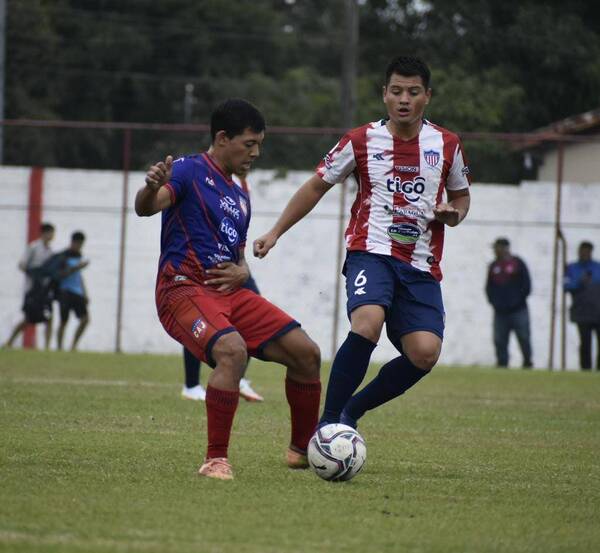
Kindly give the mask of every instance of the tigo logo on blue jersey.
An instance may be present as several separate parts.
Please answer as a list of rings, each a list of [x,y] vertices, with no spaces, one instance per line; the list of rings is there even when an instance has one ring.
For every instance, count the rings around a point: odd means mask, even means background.
[[[228,243],[232,246],[238,245],[239,236],[233,221],[227,217],[226,217],[221,220],[220,231],[225,237]]]

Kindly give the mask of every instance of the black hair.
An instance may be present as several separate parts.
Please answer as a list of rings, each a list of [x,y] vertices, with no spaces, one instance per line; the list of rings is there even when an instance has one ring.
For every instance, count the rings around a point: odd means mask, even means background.
[[[510,243],[508,239],[504,237],[500,237],[495,240],[494,245],[504,246],[509,247],[510,245]]]
[[[405,56],[399,56],[391,60],[386,70],[386,77],[385,84],[387,87],[393,74],[397,74],[410,77],[413,76],[420,76],[422,80],[425,89],[428,91],[431,77],[431,73],[427,64],[417,57]]]
[[[76,242],[82,242],[85,240],[85,236],[83,232],[79,231],[75,231],[77,232],[73,232],[71,236],[71,241]]]
[[[579,248],[587,248],[591,250],[595,249],[594,248],[593,244],[591,242],[587,241],[584,241],[580,243]]]
[[[46,222],[42,224],[41,223],[40,229],[41,233],[45,233],[47,232],[54,231],[55,229],[55,227],[51,224]]]
[[[210,127],[211,137],[213,142],[218,131],[224,130],[229,139],[241,134],[248,128],[257,133],[264,131],[266,126],[264,118],[260,111],[253,105],[245,100],[241,99],[228,99],[215,108],[211,115]]]

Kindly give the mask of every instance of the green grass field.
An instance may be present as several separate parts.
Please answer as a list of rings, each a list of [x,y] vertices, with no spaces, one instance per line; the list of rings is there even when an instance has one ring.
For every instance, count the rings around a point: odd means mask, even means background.
[[[179,398],[182,371],[178,357],[0,351],[0,551],[20,552],[129,551],[184,552],[478,552],[592,552],[600,547],[600,374],[504,371],[482,368],[439,368],[404,397],[366,416],[360,428],[369,448],[366,469],[350,483],[327,483],[308,471],[295,472],[284,467],[283,456],[288,439],[288,411],[283,392],[283,372],[278,366],[253,362],[249,375],[267,400],[262,404],[241,403],[235,421],[230,456],[237,478],[230,483],[200,478],[195,475],[205,445],[205,405]]]

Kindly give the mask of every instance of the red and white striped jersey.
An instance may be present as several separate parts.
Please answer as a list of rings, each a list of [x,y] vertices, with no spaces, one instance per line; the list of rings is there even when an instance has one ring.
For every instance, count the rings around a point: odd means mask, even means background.
[[[470,185],[469,170],[464,158],[462,147],[457,135],[425,120],[418,136],[408,141],[392,136],[383,119],[349,131],[324,158],[317,168],[318,175],[329,184],[339,183],[353,175],[358,185],[356,198],[351,209],[351,217],[345,234],[347,249],[392,256],[409,263],[417,269],[431,273],[438,281],[443,277],[440,268],[444,236],[444,225],[434,219],[433,208],[443,200],[444,190],[462,190]]]

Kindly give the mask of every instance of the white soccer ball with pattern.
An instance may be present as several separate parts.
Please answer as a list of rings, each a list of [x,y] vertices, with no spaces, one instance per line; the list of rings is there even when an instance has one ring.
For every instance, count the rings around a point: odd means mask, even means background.
[[[318,429],[309,442],[307,454],[310,467],[320,477],[326,480],[350,480],[361,470],[366,460],[366,444],[361,435],[352,427],[342,424],[329,424]]]

